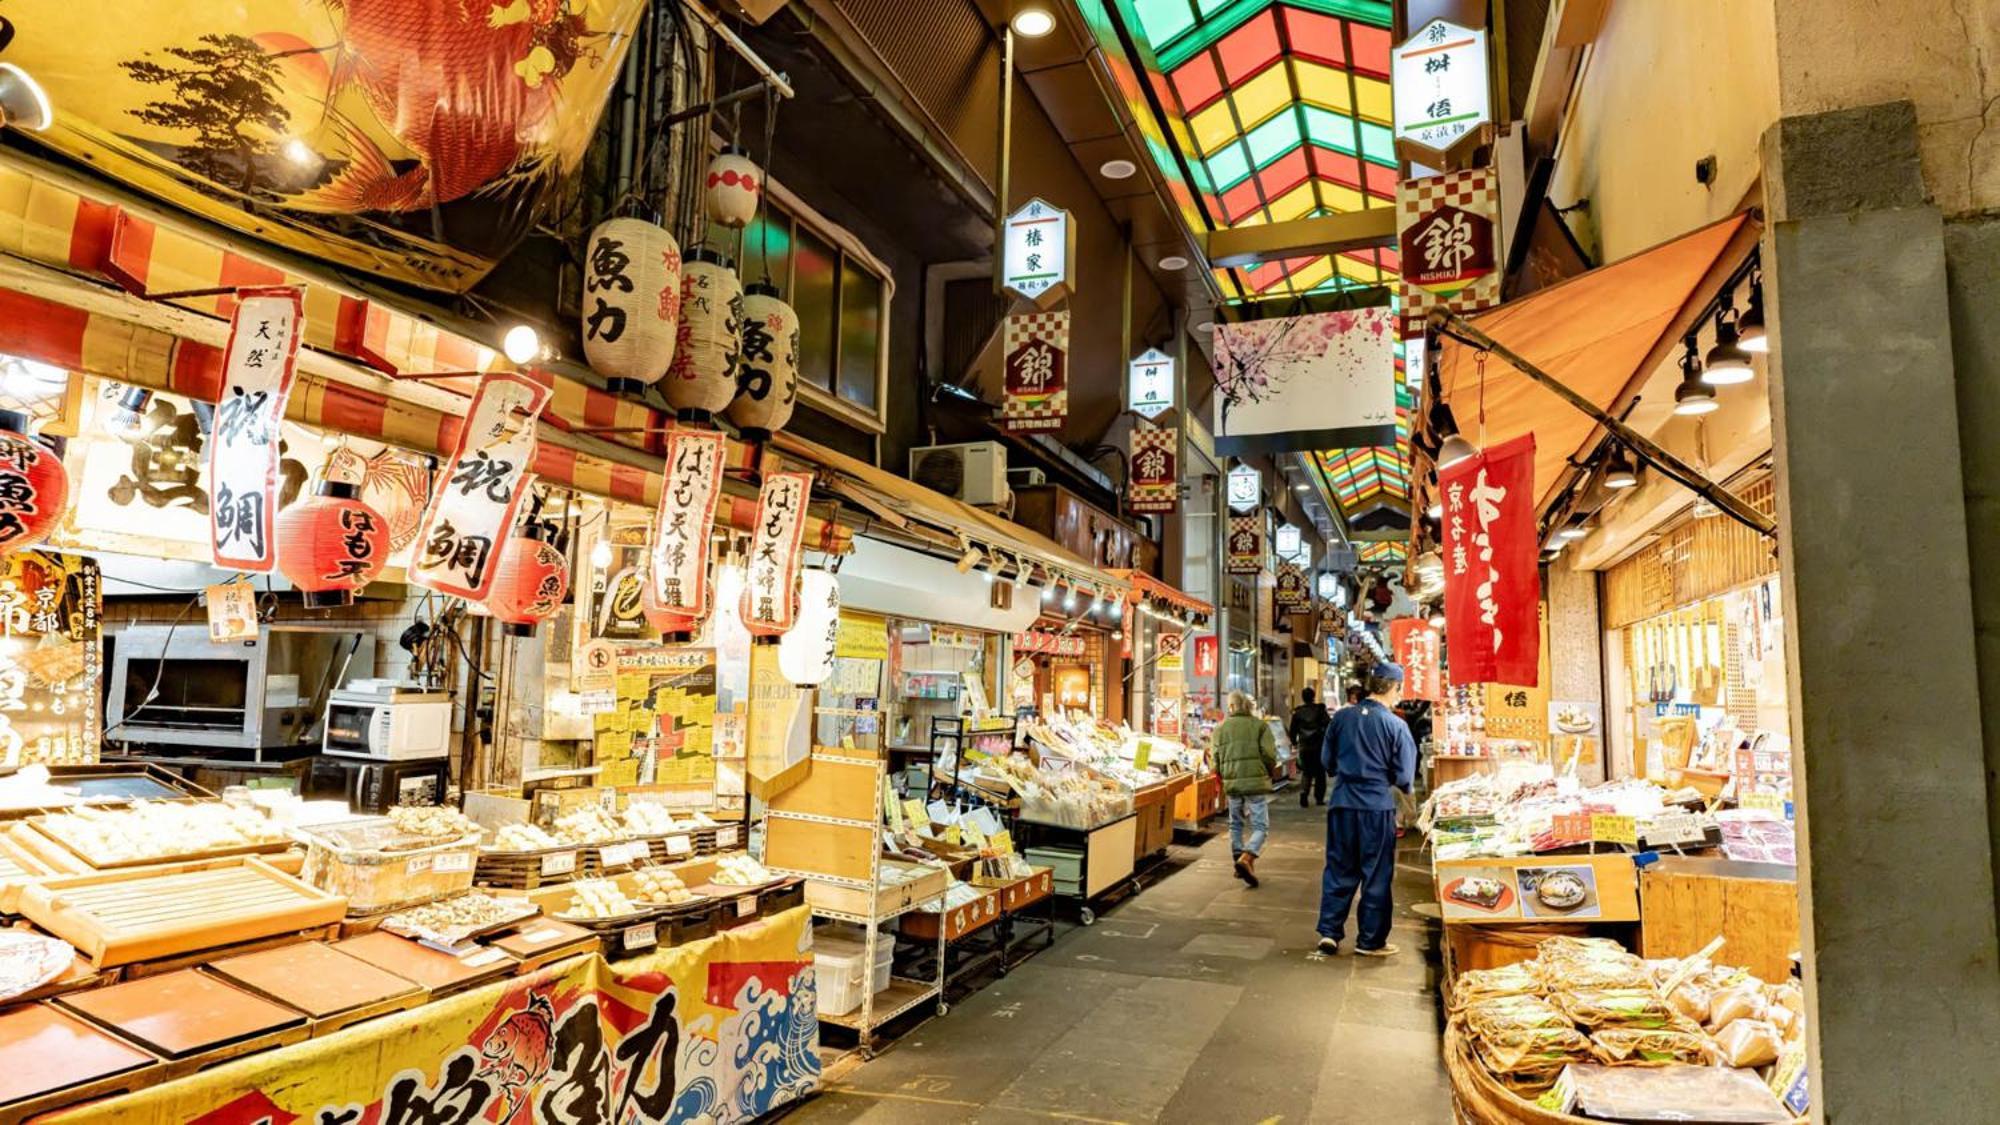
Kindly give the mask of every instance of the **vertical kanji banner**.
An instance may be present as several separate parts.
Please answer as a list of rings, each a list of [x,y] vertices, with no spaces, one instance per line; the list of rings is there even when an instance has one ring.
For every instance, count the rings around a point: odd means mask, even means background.
[[[1070,314],[1066,309],[1013,315],[1006,319],[1003,331],[1004,395],[1000,418],[1002,427],[1011,432],[1061,430],[1067,417],[1067,355],[1069,339]]]
[[[211,549],[217,567],[259,573],[273,571],[277,556],[274,529],[278,506],[280,426],[295,377],[297,353],[303,330],[303,293],[297,286],[239,290],[226,351],[221,396],[215,409],[209,447]]]
[[[489,595],[497,567],[498,547],[511,529],[535,457],[537,420],[552,391],[523,374],[492,372],[483,376],[460,428],[452,461],[434,486],[424,517],[409,575],[413,583],[454,596],[481,602]]]
[[[1131,450],[1128,505],[1134,513],[1171,513],[1176,509],[1178,500],[1177,432],[1174,427],[1149,429],[1133,429]]]
[[[798,611],[797,590],[806,508],[814,475],[810,472],[768,473],[762,485],[741,601],[741,618],[752,635],[779,636],[792,628]]]
[[[1477,168],[1400,183],[1397,194],[1397,222],[1404,335],[1420,335],[1427,313],[1438,308],[1468,314],[1499,303],[1501,274],[1498,259],[1498,178],[1491,168]]]
[[[1452,644],[1450,678],[1453,685],[1494,682],[1534,687],[1539,677],[1539,579],[1533,482],[1535,441],[1532,432],[1441,470],[1447,627]]]
[[[1264,551],[1261,514],[1231,515],[1227,545],[1227,571],[1232,574],[1256,574],[1263,569]]]
[[[668,436],[660,501],[657,509],[651,560],[650,589],[652,605],[663,611],[688,618],[690,630],[697,627],[710,611],[708,543],[722,486],[726,436],[717,431],[678,428]]]
[[[1405,698],[1438,701],[1442,699],[1440,658],[1441,650],[1439,633],[1423,618],[1405,617],[1393,620],[1389,623],[1392,657],[1405,671]]]

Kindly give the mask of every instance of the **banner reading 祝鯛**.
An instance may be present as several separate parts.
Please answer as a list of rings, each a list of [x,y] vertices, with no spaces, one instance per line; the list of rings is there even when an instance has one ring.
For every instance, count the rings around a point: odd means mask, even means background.
[[[209,445],[210,514],[212,554],[217,567],[260,573],[273,571],[277,558],[274,530],[279,501],[279,429],[295,376],[296,357],[303,330],[303,293],[297,286],[239,290],[225,356],[222,393],[215,410]]]
[[[551,391],[525,375],[492,371],[482,377],[460,431],[451,463],[435,484],[424,517],[408,578],[415,584],[474,601],[483,601],[490,591],[497,567],[498,548],[510,531],[535,458],[537,418]]]
[[[1447,628],[1452,641],[1450,678],[1453,685],[1492,682],[1532,686],[1539,680],[1539,579],[1533,482],[1535,437],[1529,433],[1440,470],[1440,492],[1444,499],[1443,542]]]

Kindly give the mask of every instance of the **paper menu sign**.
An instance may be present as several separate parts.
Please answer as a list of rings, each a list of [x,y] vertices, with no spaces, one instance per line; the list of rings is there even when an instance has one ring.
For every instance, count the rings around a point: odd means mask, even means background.
[[[1637,845],[1637,828],[1635,818],[1631,816],[1602,814],[1590,814],[1591,839],[1596,842]]]
[[[957,811],[949,804],[940,800],[933,800],[927,807],[928,819],[931,823],[939,825],[946,825],[955,823],[958,819]]]
[[[446,471],[441,473],[424,513],[414,557],[408,571],[412,583],[454,596],[482,602],[491,591],[501,547],[512,528],[519,503],[533,474],[537,419],[552,392],[523,374],[492,372],[483,376],[459,431],[456,449]]]
[[[1705,836],[1698,817],[1694,813],[1681,812],[1677,813],[1665,813],[1646,820],[1643,825],[1643,833],[1649,846],[1658,847],[1701,842]]]
[[[908,799],[903,802],[903,812],[906,822],[918,828],[927,828],[930,823],[930,815],[923,802],[918,799]]]
[[[223,383],[208,441],[211,539],[213,560],[218,567],[267,574],[276,566],[275,522],[277,514],[281,423],[296,371],[296,358],[303,326],[302,291],[295,286],[239,290],[224,358]]]
[[[1003,831],[1005,827],[990,808],[981,807],[963,817],[963,822],[976,830],[981,837],[989,838]]]
[[[255,640],[259,631],[254,589],[246,582],[232,582],[205,588],[210,642],[216,643]]]

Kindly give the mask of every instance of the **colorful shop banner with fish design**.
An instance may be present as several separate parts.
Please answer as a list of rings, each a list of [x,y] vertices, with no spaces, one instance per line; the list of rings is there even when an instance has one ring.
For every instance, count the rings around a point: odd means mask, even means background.
[[[551,391],[523,375],[495,372],[483,376],[458,436],[455,455],[433,490],[408,574],[412,582],[454,596],[482,602],[489,593],[497,569],[498,548],[511,529],[536,454],[536,421]]]
[[[641,0],[468,0],[449,4],[404,0],[227,0],[205,4],[134,0],[80,34],[76,6],[64,0],[12,0],[3,13],[15,32],[5,56],[44,85],[54,112],[52,125],[37,140],[176,207],[296,251],[439,290],[468,290],[532,227],[582,160],[645,5]]]
[[[55,1115],[62,1122],[176,1121],[212,1125],[391,1125],[554,1122],[746,1122],[809,1094],[819,1082],[818,1027],[808,911],[802,907],[708,938],[611,964],[591,954],[291,1046],[246,1056],[191,1075]]]
[[[296,286],[240,290],[225,354],[223,390],[215,409],[209,443],[211,547],[217,567],[265,574],[276,568],[277,552],[274,530],[279,501],[280,427],[294,379],[297,353],[303,329],[303,294]]]

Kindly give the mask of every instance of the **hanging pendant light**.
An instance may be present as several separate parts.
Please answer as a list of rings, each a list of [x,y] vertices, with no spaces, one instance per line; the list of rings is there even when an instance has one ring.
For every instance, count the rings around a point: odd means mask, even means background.
[[[800,320],[795,310],[780,298],[777,287],[763,280],[744,287],[740,359],[736,377],[737,395],[728,407],[728,416],[748,440],[765,440],[789,421],[796,403]]]
[[[563,553],[541,538],[546,532],[538,526],[531,524],[528,529],[510,538],[502,549],[492,590],[484,604],[492,616],[503,623],[506,634],[516,636],[533,635],[536,625],[559,609],[568,590],[570,574]]]
[[[1704,360],[1701,380],[1713,386],[1734,385],[1749,381],[1753,376],[1751,354],[1740,346],[1736,318],[1725,294],[1722,306],[1718,310],[1715,317],[1716,344],[1708,352]]]
[[[702,246],[686,254],[683,264],[679,331],[673,363],[663,387],[664,395],[683,421],[708,422],[715,412],[727,408],[737,392],[736,373],[740,357],[743,289],[728,257]]]
[[[33,546],[47,537],[61,519],[67,507],[68,480],[62,461],[55,453],[27,435],[27,415],[13,411],[0,411],[0,553]]]
[[[1691,333],[1686,340],[1685,351],[1681,362],[1682,378],[1674,393],[1675,403],[1674,414],[1690,416],[1713,412],[1719,407],[1713,382],[1705,379],[1701,362],[1697,356],[1697,343]]]
[[[352,604],[355,594],[381,573],[391,550],[388,521],[359,498],[359,486],[348,482],[328,481],[321,484],[316,495],[282,510],[277,520],[278,570],[302,593],[307,608],[329,608]]]
[[[748,157],[746,150],[732,146],[722,150],[710,163],[705,179],[707,213],[712,222],[731,229],[740,229],[746,226],[756,214],[764,178],[763,170]]]
[[[1761,270],[1752,271],[1747,309],[1737,324],[1738,344],[1743,350],[1752,354],[1768,354],[1769,342],[1764,319],[1764,303],[1762,289]]]
[[[588,364],[608,377],[608,389],[615,394],[641,394],[666,374],[675,355],[681,302],[681,252],[669,231],[643,219],[627,217],[608,220],[593,229],[586,243],[580,334]]]
[[[1617,490],[1635,488],[1639,483],[1637,470],[1630,456],[1621,446],[1613,449],[1606,462],[1603,483],[1606,488]]]

